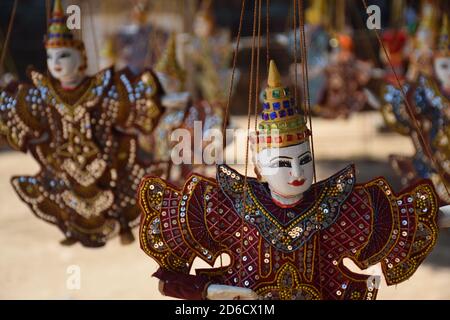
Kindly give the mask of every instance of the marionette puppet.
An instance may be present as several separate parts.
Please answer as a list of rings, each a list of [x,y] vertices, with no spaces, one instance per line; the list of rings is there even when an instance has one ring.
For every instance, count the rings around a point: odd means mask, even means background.
[[[165,109],[151,137],[151,149],[156,159],[163,161],[170,161],[170,150],[174,146],[170,138],[173,131],[181,127],[191,106],[191,98],[190,93],[185,90],[185,72],[178,63],[176,55],[176,38],[173,34],[168,41],[167,48],[158,62],[155,67],[155,72],[164,90],[164,94],[160,100]]]
[[[7,137],[9,144],[17,150],[30,154],[40,165],[40,172],[33,176],[14,176],[11,180],[12,185],[19,196],[30,208],[37,217],[57,226],[66,238],[60,243],[68,245],[78,242],[87,247],[103,246],[111,236],[120,233],[122,242],[127,244],[134,239],[130,229],[138,223],[140,211],[135,196],[141,178],[148,173],[159,175],[165,168],[142,163],[136,140],[136,132],[151,132],[161,113],[158,81],[150,70],[134,77],[126,72],[116,74],[112,68],[101,71],[93,76],[86,76],[87,59],[83,43],[75,38],[66,25],[66,18],[60,1],[56,0],[45,41],[47,54],[48,74],[33,70],[29,72],[32,84],[21,83],[14,91],[2,90],[0,94],[0,132]]]
[[[194,82],[196,87],[195,102],[195,108],[191,108],[188,116],[186,119],[184,127],[192,132],[195,121],[202,121],[203,142],[202,151],[208,145],[214,143],[214,133],[216,129],[222,129],[229,121],[224,112],[227,105],[228,95],[230,88],[224,88],[223,84],[229,84],[232,76],[232,69],[230,66],[232,58],[232,44],[229,31],[218,28],[213,11],[213,0],[203,0],[193,22],[193,35],[183,35],[187,57],[193,65]],[[194,168],[196,172],[201,172],[209,175],[209,166],[194,164],[193,166],[183,165],[183,177]],[[230,92],[233,92],[235,85],[239,82],[240,74],[239,70],[234,69],[234,85]],[[194,152],[199,152],[202,150],[194,150]],[[202,155],[197,153],[197,157]]]
[[[149,0],[135,0],[131,10],[130,18],[131,22],[121,27],[118,32],[109,36],[103,49],[103,56],[113,64],[114,64],[117,70],[128,68],[134,74],[138,75],[146,69],[155,64],[167,40],[169,35],[148,22],[148,13],[150,5]]]
[[[408,81],[404,84],[402,89],[406,94],[406,102],[399,86],[394,84],[387,85],[384,94],[385,104],[381,110],[386,123],[391,128],[399,133],[410,136],[416,151],[413,157],[394,155],[390,156],[390,162],[402,178],[402,182],[406,185],[411,183],[418,179],[425,178],[431,179],[443,203],[450,203],[450,197],[448,193],[450,186],[450,109],[449,105],[450,89],[450,71],[449,42],[448,37],[449,31],[447,15],[442,18],[442,27],[437,46],[433,45],[435,49],[433,55],[433,72],[431,76],[424,73],[419,74],[416,81]],[[411,106],[414,116],[413,120],[408,113],[407,103]]]
[[[291,99],[289,90],[282,86],[275,63],[271,61],[259,129],[251,138],[258,179],[246,177],[227,165],[218,165],[216,180],[194,174],[188,179],[183,188],[179,189],[159,178],[149,176],[143,180],[139,192],[139,202],[143,212],[140,230],[141,248],[161,266],[153,276],[160,278],[160,292],[165,295],[185,299],[376,299],[377,290],[369,276],[353,273],[343,263],[343,258],[349,258],[361,269],[380,263],[388,285],[395,285],[411,277],[435,245],[439,228],[450,227],[450,207],[439,208],[437,196],[431,181],[423,180],[398,193],[394,192],[388,182],[382,177],[361,184],[356,182],[355,168],[351,165],[323,181],[313,184],[314,172],[309,130],[304,117]],[[213,268],[196,270],[196,275],[190,275],[193,261],[198,256]],[[214,268],[216,259],[225,252],[230,256],[230,265]]]
[[[330,56],[330,63],[325,67],[326,82],[321,94],[317,100],[317,104],[313,108],[314,113],[318,116],[325,118],[348,118],[352,113],[360,111],[367,105],[368,99],[365,87],[369,81],[372,75],[370,63],[357,59],[354,53],[354,46],[353,41],[350,35],[346,33],[342,33],[337,36],[338,47],[334,48]]]
[[[114,69],[120,72],[126,72],[138,77],[143,72],[155,64],[169,35],[157,28],[148,21],[148,15],[150,8],[150,4],[148,0],[136,0],[129,3],[132,4],[129,16],[130,23],[121,26],[117,32],[108,35],[101,53],[103,60],[103,64],[109,66],[114,65]],[[147,153],[146,157],[151,158],[154,151],[153,149],[155,145],[150,136],[145,134],[138,135],[138,146],[143,152]]]
[[[424,1],[421,10],[422,14],[421,21],[414,36],[408,37],[407,33],[401,29],[384,31],[381,37],[382,43],[379,55],[384,67],[384,71],[382,79],[384,83],[376,96],[375,108],[380,110],[386,123],[396,131],[399,131],[395,127],[396,120],[393,112],[399,113],[397,110],[392,110],[392,105],[389,100],[385,103],[391,97],[389,93],[394,91],[407,82],[416,82],[420,75],[429,77],[432,73],[433,48],[435,48],[436,29],[435,22],[437,15],[435,6],[430,1]],[[389,54],[389,59],[385,55]]]
[[[174,146],[175,142],[179,137],[175,132],[179,128],[189,133],[188,137],[193,137],[196,123],[200,126],[203,144],[197,151],[194,147],[196,142],[190,141],[192,158],[195,152],[202,152],[208,141],[207,134],[214,129],[220,130],[223,121],[217,113],[206,103],[192,103],[192,99],[190,94],[185,88],[186,73],[178,62],[177,57],[176,35],[172,34],[167,43],[167,47],[155,68],[155,72],[162,86],[164,93],[161,99],[162,104],[165,109],[149,140],[150,142],[150,147],[149,151],[152,153],[154,161],[170,163],[170,167],[169,180],[178,185],[183,185],[184,181],[194,168],[192,164],[185,164],[173,165],[171,157],[171,151]]]

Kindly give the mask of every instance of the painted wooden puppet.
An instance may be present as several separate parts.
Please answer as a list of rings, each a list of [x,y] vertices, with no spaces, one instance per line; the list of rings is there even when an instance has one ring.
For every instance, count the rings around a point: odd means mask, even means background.
[[[56,0],[45,42],[47,54],[48,74],[33,70],[29,72],[32,84],[21,84],[13,91],[0,91],[0,132],[7,137],[9,144],[16,149],[31,155],[40,164],[40,172],[33,176],[16,176],[11,179],[11,183],[19,196],[31,209],[36,216],[56,226],[63,232],[65,239],[62,243],[68,245],[78,242],[85,246],[96,247],[104,245],[111,236],[120,233],[122,242],[127,244],[134,239],[130,229],[139,222],[140,209],[136,204],[135,195],[140,181],[145,174],[160,174],[166,169],[153,166],[143,157],[136,141],[137,132],[151,132],[161,113],[159,102],[159,84],[151,71],[146,71],[136,77],[126,72],[115,73],[112,68],[101,71],[93,76],[86,76],[87,59],[83,42],[76,40],[66,24],[66,18],[60,1]]]
[[[155,72],[164,90],[164,94],[161,99],[164,110],[152,134],[149,138],[149,146],[147,150],[152,153],[155,162],[163,162],[170,163],[170,167],[169,176],[171,181],[178,185],[182,185],[195,166],[191,164],[173,165],[171,155],[171,151],[175,144],[176,137],[175,130],[182,129],[192,137],[197,126],[202,137],[203,141],[208,141],[208,135],[213,129],[221,130],[223,123],[223,108],[214,108],[205,101],[199,101],[193,103],[192,98],[186,87],[186,72],[178,62],[177,56],[176,35],[172,34],[167,43],[167,47],[162,56],[155,67]],[[192,158],[195,152],[203,153],[204,148],[208,143],[206,142],[196,150],[194,141],[190,141]],[[199,165],[196,169],[200,169]]]
[[[139,200],[143,213],[140,231],[141,248],[161,266],[154,276],[160,279],[160,291],[165,295],[186,299],[375,299],[377,291],[369,276],[353,273],[344,266],[343,258],[351,258],[361,270],[380,262],[388,285],[395,285],[411,277],[435,245],[439,227],[450,227],[449,207],[438,208],[438,199],[432,183],[427,180],[421,181],[396,194],[387,181],[381,177],[361,184],[356,182],[355,169],[352,164],[326,180],[313,184],[313,162],[309,138],[311,133],[304,118],[290,97],[289,90],[282,86],[277,68],[272,60],[269,70],[268,86],[265,92],[261,124],[251,140],[259,179],[247,178],[226,165],[218,165],[216,180],[193,174],[180,190],[160,178],[148,177],[143,180],[139,192]],[[231,261],[229,265],[217,268],[196,270],[196,275],[189,275],[194,260],[197,256],[212,266],[221,253],[228,253]]]

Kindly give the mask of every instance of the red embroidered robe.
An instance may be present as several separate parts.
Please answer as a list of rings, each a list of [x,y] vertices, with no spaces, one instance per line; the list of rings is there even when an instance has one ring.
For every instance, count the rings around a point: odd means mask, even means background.
[[[396,195],[382,177],[363,184],[355,184],[354,167],[350,166],[328,179],[313,185],[299,204],[292,208],[280,208],[272,201],[268,186],[248,178],[249,187],[245,200],[243,191],[244,177],[227,166],[218,166],[217,181],[194,175],[188,179],[183,189],[179,190],[158,178],[146,178],[140,186],[139,200],[143,213],[140,232],[141,248],[161,265],[155,276],[163,280],[163,290],[166,295],[187,299],[205,299],[207,285],[212,283],[251,288],[263,299],[372,299],[376,297],[377,290],[369,276],[352,273],[342,264],[345,257],[352,259],[361,269],[381,262],[383,273],[389,285],[397,284],[409,278],[432,249],[437,237],[436,215],[438,210],[437,198],[431,182],[425,181]],[[231,265],[221,268],[196,270],[197,276],[189,275],[193,260],[199,257],[213,266],[216,259],[221,253],[228,253],[231,258]]]

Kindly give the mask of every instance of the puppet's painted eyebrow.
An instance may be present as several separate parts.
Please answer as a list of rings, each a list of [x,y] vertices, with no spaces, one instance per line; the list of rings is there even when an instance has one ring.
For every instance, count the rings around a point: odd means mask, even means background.
[[[306,155],[306,154],[310,154],[310,151],[308,151],[304,153],[297,157],[300,158]]]
[[[70,51],[63,51],[59,53],[60,56],[65,55],[70,55],[71,54]]]
[[[270,160],[270,162],[274,161],[275,160],[281,159],[292,160],[292,159],[291,157],[283,156],[277,156],[279,157],[275,157]]]

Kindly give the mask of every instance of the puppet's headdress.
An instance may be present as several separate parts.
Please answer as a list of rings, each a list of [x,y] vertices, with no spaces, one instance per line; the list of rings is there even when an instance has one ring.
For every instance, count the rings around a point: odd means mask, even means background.
[[[155,71],[169,77],[174,80],[179,81],[180,87],[180,91],[184,91],[185,81],[186,76],[185,72],[178,62],[177,58],[176,45],[176,34],[172,33],[170,37],[167,42],[167,46],[163,54],[157,63],[155,69]]]
[[[265,90],[263,108],[261,115],[262,120],[259,124],[258,131],[252,139],[252,143],[257,146],[257,151],[267,148],[282,147],[287,147],[302,143],[308,139],[312,132],[307,127],[305,118],[296,105],[294,100],[292,99],[288,88],[282,86],[280,75],[275,63],[272,59],[270,62],[268,80],[268,86]]]
[[[76,48],[81,50],[83,49],[83,45],[82,41],[75,39],[73,34],[71,30],[67,27],[67,17],[64,13],[64,11],[60,0],[55,0],[53,9],[47,34],[45,38],[45,48],[54,48],[69,47]]]

